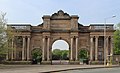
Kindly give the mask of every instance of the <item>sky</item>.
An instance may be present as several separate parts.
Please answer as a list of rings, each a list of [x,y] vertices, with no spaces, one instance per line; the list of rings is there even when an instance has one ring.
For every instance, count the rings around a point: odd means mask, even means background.
[[[56,49],[65,50],[69,50],[69,45],[66,41],[62,40],[56,40],[52,45],[52,50]]]
[[[42,16],[45,15],[52,15],[52,14],[57,12],[58,10],[62,10],[67,13],[71,15],[78,15],[79,17],[79,18],[78,22],[86,26],[90,24],[91,23],[105,23],[106,20],[106,23],[111,23],[118,24],[120,21],[120,0],[0,0],[0,10],[1,12],[5,12],[7,13],[6,18],[8,23],[29,23],[34,26],[38,26],[37,25],[42,23]],[[116,15],[116,17],[114,18],[110,18],[114,15]],[[66,45],[65,43],[64,47]],[[109,19],[106,19],[107,18]]]
[[[83,24],[84,25],[89,25],[91,23],[104,23],[106,18],[112,17],[112,15],[116,15],[116,18],[106,19],[107,23],[111,23],[118,24],[120,21],[120,0],[0,0],[0,11],[5,12],[7,13],[6,18],[8,19],[8,23],[31,23],[31,25],[35,26],[43,22],[42,20],[42,16],[45,15],[50,15],[58,11],[59,10],[64,10],[62,11],[66,12],[71,15],[78,15],[79,17],[79,23]]]

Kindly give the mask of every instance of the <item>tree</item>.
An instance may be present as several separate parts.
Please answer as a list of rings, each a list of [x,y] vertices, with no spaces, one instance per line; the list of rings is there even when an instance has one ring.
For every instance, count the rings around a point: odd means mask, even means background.
[[[79,53],[79,58],[84,59],[88,58],[87,57],[87,51],[83,49],[84,50],[80,50]]]
[[[42,52],[40,48],[34,48],[31,53],[32,55],[32,61],[34,61],[33,64],[41,63],[42,59]]]
[[[31,55],[32,53],[32,57],[33,59],[42,58],[42,52],[40,48],[35,48],[34,50],[33,48]]]
[[[62,54],[60,49],[54,49],[52,53],[52,59],[55,60],[60,60],[61,58],[61,54]]]
[[[116,31],[114,33],[114,54],[120,54],[120,22],[118,25],[117,23]]]
[[[11,48],[10,48],[9,43],[8,45],[9,40],[10,42],[13,37],[12,29],[9,27],[7,27],[7,22],[5,18],[6,13],[2,13],[1,11],[0,18],[0,59],[2,57],[3,58],[4,56],[4,59],[8,51],[8,49],[13,49]]]
[[[69,58],[69,51],[67,50],[61,50],[62,54],[61,56],[63,60],[68,60]]]
[[[60,60],[60,59],[64,60],[68,60],[69,58],[69,52],[70,51],[66,50],[54,49],[52,53],[52,59],[55,60]]]

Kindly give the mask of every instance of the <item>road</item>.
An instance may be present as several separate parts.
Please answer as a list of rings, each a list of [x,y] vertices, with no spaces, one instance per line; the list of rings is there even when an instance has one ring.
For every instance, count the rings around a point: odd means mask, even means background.
[[[47,73],[51,73],[55,72],[60,73],[99,73],[103,72],[104,73],[111,73],[109,72],[114,73],[118,73],[119,72],[120,73],[120,68],[119,68],[115,66],[112,66],[117,68],[112,68],[100,69],[105,67],[102,65],[0,65],[0,73],[44,73],[42,72]],[[95,68],[100,68],[98,69],[93,69]],[[57,72],[58,71],[60,72]]]
[[[68,71],[58,72],[59,73],[120,73],[120,68],[102,68],[100,69],[89,69],[77,70],[72,70]],[[57,73],[57,72],[56,71],[56,73]]]

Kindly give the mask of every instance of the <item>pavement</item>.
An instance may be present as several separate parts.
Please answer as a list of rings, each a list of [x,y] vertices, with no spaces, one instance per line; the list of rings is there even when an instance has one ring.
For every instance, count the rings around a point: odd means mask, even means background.
[[[104,68],[119,67],[118,65],[114,65],[109,67],[110,66],[98,65],[0,65],[0,73],[52,73],[65,71],[70,70],[76,70],[89,69]]]

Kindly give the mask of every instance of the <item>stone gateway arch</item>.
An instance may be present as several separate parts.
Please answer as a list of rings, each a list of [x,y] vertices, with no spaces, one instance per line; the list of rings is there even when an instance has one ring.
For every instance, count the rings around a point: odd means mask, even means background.
[[[75,62],[75,63],[79,62],[78,52],[82,49],[84,49],[88,51],[88,57],[90,61],[104,61],[104,59],[108,59],[107,55],[111,55],[109,54],[113,53],[113,44],[112,46],[113,38],[113,34],[114,30],[113,28],[113,24],[106,24],[106,27],[103,25],[105,24],[91,24],[88,26],[84,26],[78,22],[79,17],[76,15],[70,15],[66,13],[61,10],[58,11],[58,12],[51,15],[45,15],[42,17],[43,21],[43,23],[38,25],[39,26],[31,26],[31,24],[19,24],[21,23],[15,24],[8,24],[8,27],[11,27],[17,31],[14,35],[15,38],[11,41],[11,47],[15,48],[14,49],[14,50],[8,52],[7,57],[6,55],[6,60],[11,60],[28,61],[32,59],[31,52],[33,50],[36,48],[39,48],[42,52],[42,62],[50,63],[52,54],[52,45],[54,42],[55,41],[60,39],[64,40],[69,44],[69,48],[70,54],[69,56],[70,62]],[[105,27],[106,29],[106,34],[104,37],[104,29]],[[104,43],[104,38],[107,41]],[[19,38],[19,40],[14,40],[17,38]],[[105,49],[104,46],[105,43],[106,44]],[[15,42],[18,41],[20,42]]]

